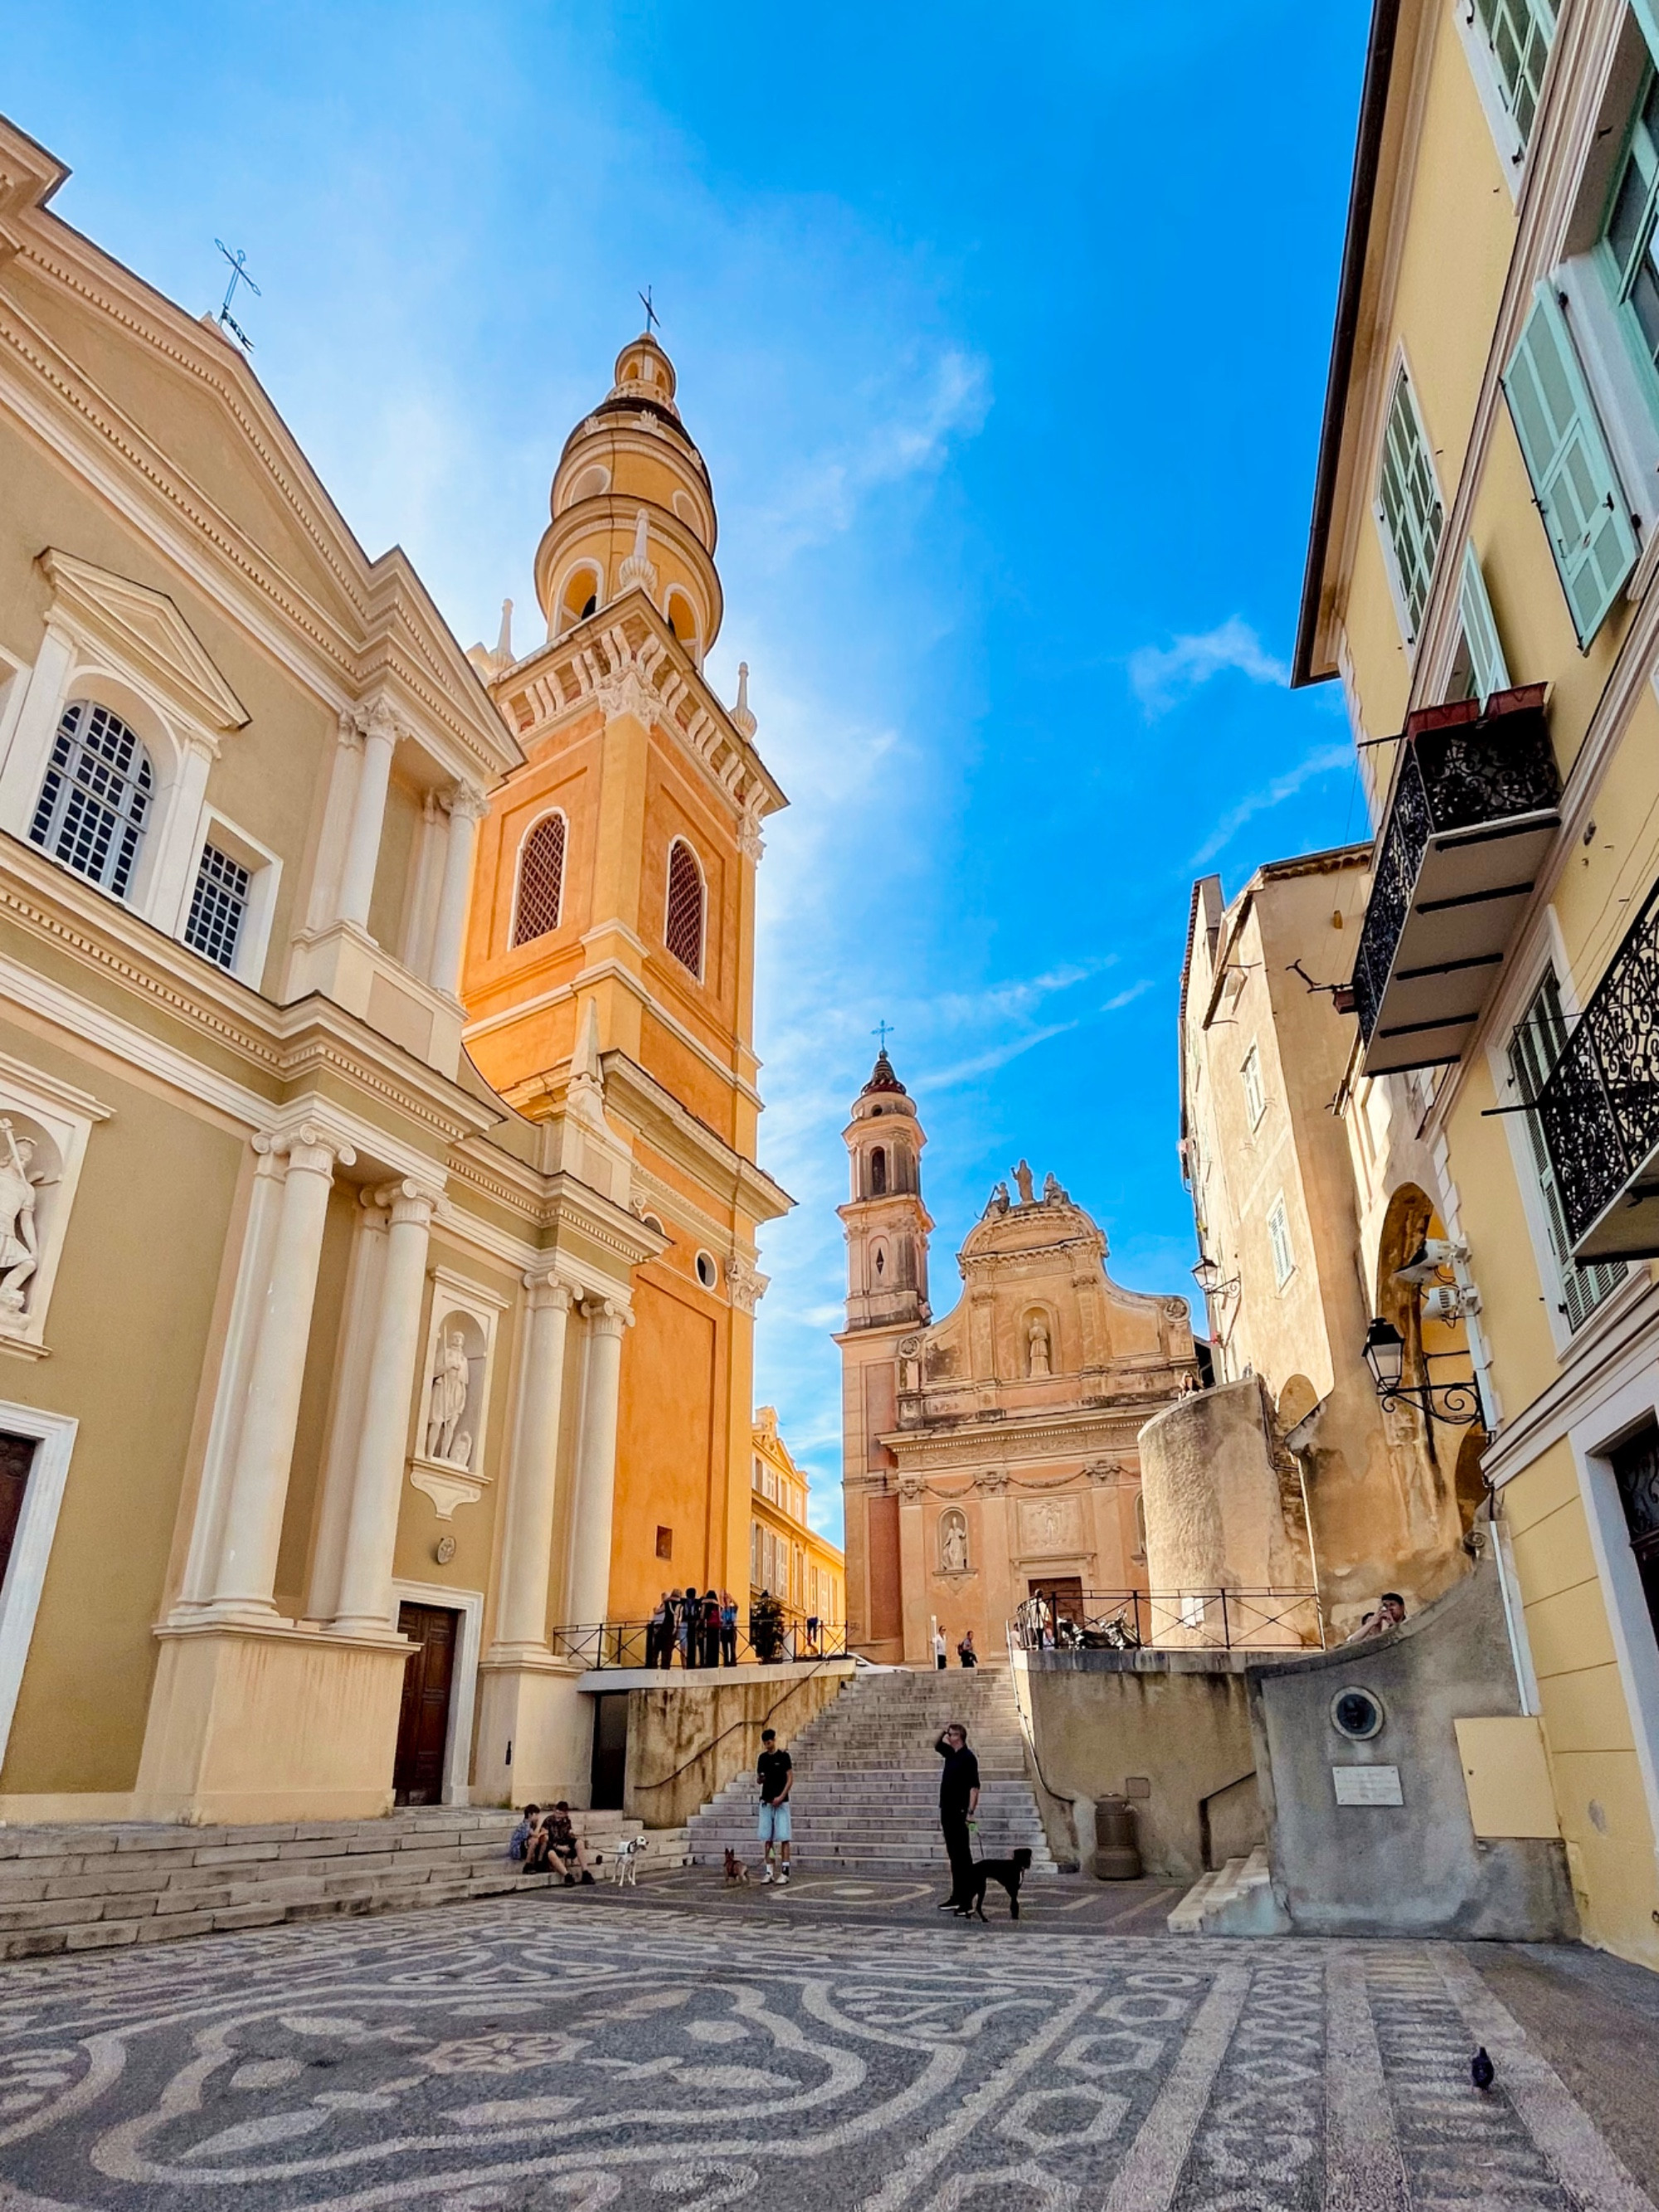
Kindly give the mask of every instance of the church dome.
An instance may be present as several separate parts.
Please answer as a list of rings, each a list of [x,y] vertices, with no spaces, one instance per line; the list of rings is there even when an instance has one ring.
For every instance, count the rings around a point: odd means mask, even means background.
[[[889,1092],[907,1096],[906,1088],[896,1076],[884,1046],[879,1051],[871,1076],[860,1095],[866,1096],[877,1092]]]
[[[708,470],[679,416],[675,366],[654,336],[647,331],[621,349],[610,392],[571,431],[556,470],[550,490],[551,520],[536,554],[535,580],[550,641],[564,635],[635,588],[643,590],[698,666],[719,633],[724,599],[714,557],[719,527]]]

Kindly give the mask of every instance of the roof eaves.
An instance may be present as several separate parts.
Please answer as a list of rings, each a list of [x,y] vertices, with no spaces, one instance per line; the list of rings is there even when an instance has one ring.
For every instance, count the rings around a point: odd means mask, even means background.
[[[1376,0],[1368,45],[1332,349],[1320,438],[1308,551],[1291,678],[1292,689],[1328,679],[1335,671],[1312,667],[1351,378],[1401,0]]]

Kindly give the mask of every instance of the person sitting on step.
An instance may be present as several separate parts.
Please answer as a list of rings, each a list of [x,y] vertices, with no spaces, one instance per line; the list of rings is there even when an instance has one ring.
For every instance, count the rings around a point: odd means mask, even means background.
[[[574,1886],[577,1869],[583,1882],[592,1886],[593,1880],[582,1841],[575,1833],[567,1801],[562,1801],[543,1816],[529,1841],[524,1872],[562,1870],[564,1886]]]

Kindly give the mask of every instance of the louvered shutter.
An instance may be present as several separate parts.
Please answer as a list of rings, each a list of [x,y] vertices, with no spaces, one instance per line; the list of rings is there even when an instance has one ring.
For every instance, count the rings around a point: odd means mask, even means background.
[[[1622,489],[1616,477],[1561,308],[1551,286],[1543,282],[1503,380],[1516,432],[1581,646],[1592,640],[1634,564],[1637,547]]]
[[[1480,566],[1472,544],[1466,544],[1460,584],[1460,620],[1468,651],[1476,696],[1484,703],[1496,693],[1508,689],[1510,681]]]

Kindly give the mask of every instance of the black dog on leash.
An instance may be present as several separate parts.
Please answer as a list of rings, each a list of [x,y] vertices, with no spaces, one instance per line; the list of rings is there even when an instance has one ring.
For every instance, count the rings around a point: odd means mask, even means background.
[[[1011,1919],[1020,1917],[1018,1894],[1023,1877],[1032,1863],[1032,1851],[1021,1846],[1007,1859],[975,1862],[967,1893],[957,1902],[957,1917],[972,1917],[975,1914],[984,1923],[983,1904],[988,1883],[994,1880],[1007,1893]]]

